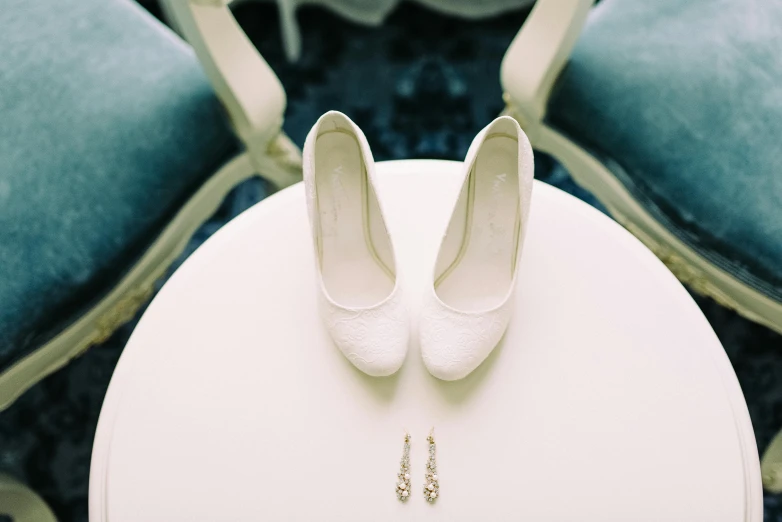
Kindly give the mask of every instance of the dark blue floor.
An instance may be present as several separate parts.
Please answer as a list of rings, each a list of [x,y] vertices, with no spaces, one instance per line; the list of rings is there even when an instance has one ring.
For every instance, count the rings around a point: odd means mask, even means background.
[[[298,13],[304,36],[302,60],[294,65],[284,61],[275,7],[267,3],[242,5],[236,14],[283,83],[289,96],[285,129],[299,146],[318,115],[331,108],[348,113],[364,130],[377,160],[405,158],[444,158],[461,160],[474,134],[503,109],[498,76],[501,58],[527,13],[522,11],[483,21],[467,21],[443,17],[419,7],[403,4],[381,28],[368,28],[354,25],[317,8],[305,9]],[[0,469],[26,481],[50,503],[61,521],[86,521],[88,472],[92,441],[101,403],[115,364],[133,327],[130,323],[108,341],[34,387],[0,416]],[[707,299],[695,297],[723,343],[734,366],[749,405],[759,447],[764,448],[782,424],[782,337],[743,319]],[[211,221],[198,232],[188,248],[191,252],[224,223],[265,195],[266,187],[256,181],[238,187]],[[539,155],[536,176],[595,205],[595,201],[573,183],[567,173]],[[766,521],[782,521],[782,507],[778,496],[766,496]]]

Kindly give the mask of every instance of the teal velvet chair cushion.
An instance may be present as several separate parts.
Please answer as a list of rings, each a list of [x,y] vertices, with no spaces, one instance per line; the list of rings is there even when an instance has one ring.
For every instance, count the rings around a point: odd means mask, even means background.
[[[126,0],[4,0],[0,14],[0,261],[0,371],[51,338],[103,296],[133,264],[192,193],[237,150],[237,145],[222,115],[222,111],[192,52],[183,42],[139,6]]]
[[[654,217],[707,259],[772,298],[782,301],[782,3],[778,0],[604,0],[595,7],[550,100],[546,122],[594,153]]]

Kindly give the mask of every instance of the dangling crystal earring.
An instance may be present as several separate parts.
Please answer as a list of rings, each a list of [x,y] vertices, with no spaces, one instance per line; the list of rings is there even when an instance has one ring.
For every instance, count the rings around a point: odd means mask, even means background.
[[[396,490],[397,496],[400,501],[404,502],[409,498],[410,492],[410,473],[409,462],[410,442],[411,438],[408,432],[405,433],[403,451],[403,455],[400,464],[400,469],[396,486]]]
[[[433,427],[427,439],[429,443],[429,457],[426,468],[424,490],[424,496],[428,502],[433,502],[439,497],[439,481],[437,473],[436,460],[436,445],[433,434],[435,429]]]

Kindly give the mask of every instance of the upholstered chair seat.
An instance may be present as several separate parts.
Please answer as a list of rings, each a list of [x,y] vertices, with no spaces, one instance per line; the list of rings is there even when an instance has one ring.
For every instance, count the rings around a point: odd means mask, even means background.
[[[652,216],[704,258],[773,300],[782,301],[782,58],[782,2],[730,2],[663,0],[648,2],[633,0],[608,0],[595,6],[549,100],[546,122],[590,151]]]
[[[7,0],[0,11],[0,260],[0,410],[25,389],[91,345],[105,338],[150,297],[154,283],[185,245],[189,235],[212,214],[224,195],[237,183],[258,173],[264,157],[248,158],[191,46],[131,0]],[[276,127],[244,130],[272,140],[278,135],[285,94],[273,84],[266,89],[258,77],[256,114],[264,107],[264,95],[274,99]],[[232,19],[223,5],[212,19]],[[236,63],[246,71],[258,64]],[[261,59],[249,45],[248,57]],[[261,152],[274,148],[258,142]],[[222,29],[223,39],[232,36]]]
[[[592,8],[593,0],[539,0],[504,57],[501,76],[509,113],[518,118],[536,149],[553,155],[578,183],[591,191],[618,221],[650,247],[682,281],[751,319],[782,333],[782,59],[782,3],[775,1],[728,2],[705,0],[603,0]]]

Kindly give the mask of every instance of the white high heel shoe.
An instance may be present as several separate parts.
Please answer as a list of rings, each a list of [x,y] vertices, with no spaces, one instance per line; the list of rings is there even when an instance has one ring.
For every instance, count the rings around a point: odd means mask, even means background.
[[[303,153],[303,170],[308,210],[317,260],[320,290],[321,314],[333,340],[343,353],[357,368],[372,376],[387,376],[397,371],[405,359],[409,338],[409,322],[402,299],[392,243],[374,185],[374,161],[364,134],[349,118],[340,112],[330,111],[321,116],[307,136]]]
[[[438,254],[432,282],[426,292],[420,324],[420,338],[423,361],[431,375],[444,380],[457,380],[466,376],[480,365],[500,341],[509,323],[523,244],[527,226],[533,182],[533,154],[528,138],[514,119],[504,116],[496,119],[478,134],[471,145],[464,163],[464,181]]]

